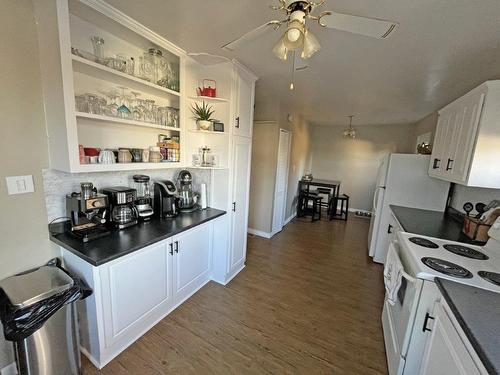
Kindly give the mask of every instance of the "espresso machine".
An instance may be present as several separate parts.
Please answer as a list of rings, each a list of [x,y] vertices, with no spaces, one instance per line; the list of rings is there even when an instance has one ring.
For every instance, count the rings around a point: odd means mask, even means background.
[[[185,212],[187,213],[195,211],[199,209],[199,207],[197,204],[198,198],[198,194],[193,192],[192,183],[192,176],[190,172],[186,170],[181,170],[177,178],[178,186],[179,208],[181,212]]]
[[[137,195],[136,190],[128,187],[119,186],[117,187],[111,187],[103,189],[102,192],[108,197],[110,210],[109,221],[114,228],[123,229],[137,224],[139,215],[136,206],[135,208],[135,203]]]
[[[107,218],[109,214],[108,199],[106,195],[97,193],[97,189],[89,182],[83,182],[81,185],[81,192],[76,192],[66,195],[66,211],[67,215],[71,220],[71,233],[83,241],[86,242],[111,234],[106,226]]]
[[[179,212],[178,209],[180,199],[177,196],[177,190],[175,185],[172,181],[168,180],[162,181],[154,181],[154,204],[155,216],[162,218],[172,218],[177,216]]]
[[[150,177],[146,175],[133,175],[133,185],[137,193],[135,202],[135,206],[138,213],[138,217],[140,221],[146,221],[150,220],[153,214],[152,200],[150,190]]]

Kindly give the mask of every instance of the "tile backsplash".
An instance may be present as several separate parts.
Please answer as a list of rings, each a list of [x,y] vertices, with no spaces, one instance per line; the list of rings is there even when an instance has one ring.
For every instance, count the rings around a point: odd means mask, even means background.
[[[72,174],[46,168],[43,172],[43,179],[47,212],[49,222],[57,218],[66,216],[65,201],[66,194],[80,191],[80,183],[88,181],[93,183],[99,190],[105,187],[116,186],[132,186],[132,176],[136,174],[144,174],[150,176],[152,180],[176,180],[178,174],[181,169],[151,170],[126,171],[112,172],[84,173]],[[210,191],[210,170],[189,169],[193,176],[193,187],[195,191],[199,191],[199,187],[201,183],[207,184],[207,191]]]

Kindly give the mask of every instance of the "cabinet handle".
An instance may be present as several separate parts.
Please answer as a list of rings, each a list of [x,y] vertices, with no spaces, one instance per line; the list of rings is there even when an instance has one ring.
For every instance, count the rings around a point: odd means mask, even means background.
[[[429,319],[434,320],[435,318],[429,315],[431,314],[427,313],[426,313],[425,317],[422,332],[430,331],[428,332],[433,331],[427,327],[428,321]]]
[[[170,255],[173,255],[173,244],[171,243],[169,244],[170,250],[170,252],[169,250]]]
[[[455,161],[452,159],[448,159],[446,170],[446,171],[451,170],[453,169],[453,165],[450,166],[450,164],[451,164]]]
[[[179,246],[178,241],[175,241],[175,252],[178,253],[179,251]]]
[[[236,210],[236,202],[233,202],[232,205],[232,211],[235,212]]]
[[[240,116],[236,117],[236,122],[235,127],[238,128],[240,127],[240,117],[238,117]]]
[[[387,233],[390,234],[392,233],[393,226],[390,224],[389,224]]]
[[[439,159],[435,158],[433,164],[433,169],[439,169],[440,165],[439,167],[439,163],[441,162],[441,159]]]

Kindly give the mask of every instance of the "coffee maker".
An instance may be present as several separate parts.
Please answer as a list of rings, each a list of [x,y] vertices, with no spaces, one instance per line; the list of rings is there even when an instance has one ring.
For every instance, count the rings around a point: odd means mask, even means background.
[[[150,220],[153,215],[152,200],[150,192],[150,177],[146,175],[133,175],[133,185],[136,190],[137,194],[135,202],[135,206],[137,210],[139,220],[144,221]]]
[[[160,218],[172,218],[178,216],[178,211],[179,199],[176,194],[177,194],[177,190],[175,185],[172,181],[168,180],[162,181],[154,181],[154,208],[156,216]]]
[[[132,188],[119,186],[117,187],[111,187],[103,189],[103,193],[107,195],[109,200],[110,210],[109,221],[112,226],[119,229],[123,229],[137,224],[139,215],[134,203],[136,200],[136,190]]]
[[[81,193],[76,192],[66,195],[66,212],[68,217],[71,218],[71,233],[80,239],[85,242],[111,234],[106,226],[107,218],[109,210],[107,196],[102,194],[98,194],[96,189],[91,182],[83,182],[81,185]]]
[[[194,193],[192,187],[192,176],[190,172],[186,170],[180,170],[177,180],[178,184],[179,208],[181,212],[192,212],[198,210],[199,206],[197,204],[198,198],[198,194]]]

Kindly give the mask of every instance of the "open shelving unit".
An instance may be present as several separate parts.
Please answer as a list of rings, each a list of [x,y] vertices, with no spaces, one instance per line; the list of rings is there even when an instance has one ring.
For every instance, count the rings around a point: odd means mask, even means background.
[[[229,99],[222,98],[218,97],[197,96],[190,96],[189,99],[200,101],[215,102],[229,102]]]
[[[102,122],[109,122],[119,124],[131,125],[136,126],[150,128],[158,129],[166,131],[174,131],[179,132],[180,128],[155,124],[151,123],[133,120],[120,118],[82,112],[75,111],[76,118],[81,118],[94,120]]]

